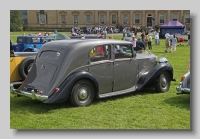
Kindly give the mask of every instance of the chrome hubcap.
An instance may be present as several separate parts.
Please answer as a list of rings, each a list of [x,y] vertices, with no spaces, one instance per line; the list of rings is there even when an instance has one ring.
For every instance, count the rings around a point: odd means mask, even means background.
[[[161,80],[161,85],[163,88],[167,86],[167,82],[165,77],[162,77]]]
[[[87,90],[85,89],[81,89],[79,93],[79,97],[82,99],[86,99],[88,95]]]

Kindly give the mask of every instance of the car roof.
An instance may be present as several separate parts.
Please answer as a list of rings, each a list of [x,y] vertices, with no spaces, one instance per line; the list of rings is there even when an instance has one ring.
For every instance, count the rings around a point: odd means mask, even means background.
[[[21,35],[16,37],[24,37],[22,38],[31,37],[29,38],[36,37],[44,37],[45,38],[47,36],[42,36],[30,35]]]
[[[51,49],[55,49],[59,48],[64,49],[70,49],[71,46],[72,48],[76,47],[76,49],[82,48],[84,47],[90,49],[95,46],[99,45],[108,44],[126,44],[128,45],[132,43],[127,41],[122,40],[108,39],[70,39],[68,40],[61,40],[53,41],[45,43],[41,49],[46,50]]]

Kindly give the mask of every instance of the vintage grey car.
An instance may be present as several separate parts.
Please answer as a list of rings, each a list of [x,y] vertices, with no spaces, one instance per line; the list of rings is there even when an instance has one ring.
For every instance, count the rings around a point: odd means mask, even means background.
[[[169,89],[171,81],[174,81],[173,76],[173,68],[169,63],[166,58],[162,58],[159,60],[154,54],[146,53],[142,53],[134,54],[133,48],[130,42],[121,40],[105,39],[71,39],[69,40],[64,40],[54,41],[44,44],[40,50],[26,79],[20,87],[16,88],[17,84],[10,84],[10,89],[11,93],[25,96],[42,101],[45,103],[58,103],[66,101],[70,101],[73,106],[88,106],[97,98],[101,98],[124,94],[136,91],[148,87],[153,87],[158,92],[167,92]]]
[[[178,90],[177,94],[190,94],[190,72],[187,72],[186,74],[181,77],[181,81],[179,82],[179,86],[176,87],[177,92]]]

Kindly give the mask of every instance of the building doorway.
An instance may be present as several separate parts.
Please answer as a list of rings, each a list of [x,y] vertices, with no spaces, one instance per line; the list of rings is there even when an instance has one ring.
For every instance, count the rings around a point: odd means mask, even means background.
[[[152,15],[150,14],[148,14],[147,19],[147,27],[152,27]]]

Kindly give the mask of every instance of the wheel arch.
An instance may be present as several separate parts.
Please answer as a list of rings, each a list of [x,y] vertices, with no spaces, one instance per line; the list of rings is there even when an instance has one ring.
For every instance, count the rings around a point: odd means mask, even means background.
[[[87,80],[89,81],[94,85],[95,93],[95,98],[97,98],[98,94],[99,87],[97,86],[99,86],[97,81],[94,76],[90,73],[85,71],[78,71],[80,72],[76,72],[71,74],[66,78],[65,79],[59,87],[59,88],[61,91],[62,92],[52,94],[52,95],[49,99],[44,102],[45,103],[58,103],[66,101],[69,97],[73,88],[74,85],[79,81],[85,79],[83,80]]]
[[[143,74],[138,81],[137,86],[136,84],[136,89],[138,90],[143,89],[141,88],[148,84],[153,84],[158,77],[163,73],[166,72],[168,73],[170,77],[170,81],[174,80],[173,79],[173,70],[172,66],[168,63],[162,63],[160,64],[159,64],[153,68],[148,71],[147,72],[146,70],[147,74]]]

